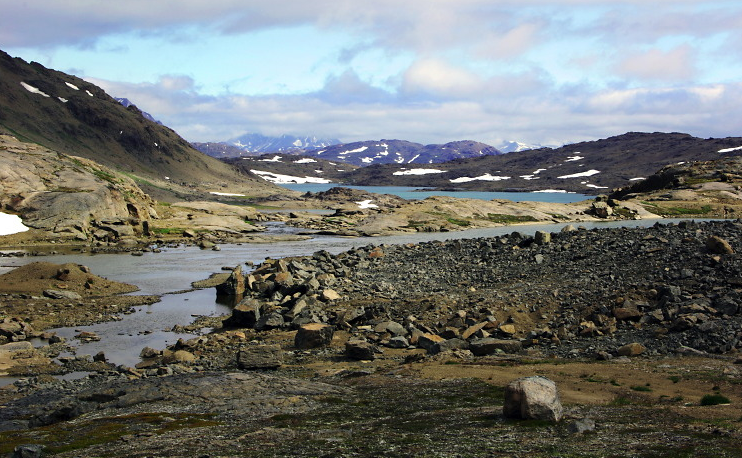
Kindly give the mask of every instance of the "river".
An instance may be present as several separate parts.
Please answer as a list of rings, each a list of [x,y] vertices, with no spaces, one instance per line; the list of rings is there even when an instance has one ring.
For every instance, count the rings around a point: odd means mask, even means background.
[[[416,233],[394,236],[366,238],[347,238],[332,236],[317,236],[309,240],[268,244],[222,245],[220,251],[204,250],[194,247],[163,248],[162,253],[145,253],[142,257],[125,254],[85,254],[53,255],[41,257],[0,258],[0,273],[36,261],[59,263],[71,262],[86,265],[96,274],[114,280],[133,284],[141,288],[136,294],[163,295],[161,302],[136,308],[136,313],[123,315],[121,320],[87,326],[54,329],[58,334],[77,346],[76,355],[92,355],[102,350],[111,363],[132,366],[139,362],[139,351],[146,346],[159,349],[176,342],[178,338],[192,338],[191,334],[180,334],[169,331],[175,325],[187,325],[193,322],[194,315],[215,316],[229,314],[230,305],[217,302],[214,288],[182,292],[190,289],[193,281],[208,278],[210,274],[221,271],[223,266],[231,267],[248,262],[257,264],[268,258],[306,255],[322,250],[337,253],[359,246],[387,244],[416,243],[426,241],[499,236],[517,231],[531,236],[536,230],[558,231],[567,223],[510,226],[443,233]],[[579,224],[589,229],[596,228],[650,226],[659,220],[650,220],[584,223]],[[73,339],[82,330],[95,332],[103,338],[100,342],[80,343]],[[664,224],[681,220],[660,220]]]

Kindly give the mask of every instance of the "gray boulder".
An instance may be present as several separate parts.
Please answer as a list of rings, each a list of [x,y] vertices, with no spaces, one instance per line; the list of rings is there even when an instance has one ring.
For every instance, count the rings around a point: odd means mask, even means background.
[[[362,340],[350,340],[346,342],[345,351],[346,356],[355,360],[375,360],[376,347],[369,342]]]
[[[506,386],[503,413],[506,418],[521,419],[528,419],[558,421],[563,417],[563,408],[560,401],[556,385],[552,380],[538,376],[516,379]]]

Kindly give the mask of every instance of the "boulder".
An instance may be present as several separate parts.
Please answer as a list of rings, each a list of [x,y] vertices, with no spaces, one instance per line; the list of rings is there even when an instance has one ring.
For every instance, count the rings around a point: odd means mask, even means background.
[[[338,300],[342,297],[335,290],[331,289],[327,289],[323,290],[321,294],[321,298],[326,301],[333,301]]]
[[[244,294],[245,290],[245,278],[241,266],[237,266],[232,272],[225,282],[216,286],[217,295],[222,296],[240,296]]]
[[[376,347],[369,342],[362,340],[348,340],[345,345],[345,353],[347,357],[356,360],[375,360]]]
[[[469,343],[463,339],[457,338],[453,338],[444,340],[435,344],[427,350],[429,354],[433,355],[444,352],[452,350],[462,350],[468,349]]]
[[[480,356],[491,355],[499,351],[506,353],[519,353],[522,349],[522,345],[520,341],[516,340],[505,340],[490,338],[484,338],[480,339],[474,339],[470,341],[469,350],[476,356]]]
[[[311,323],[300,326],[295,334],[294,344],[297,349],[308,349],[321,347],[329,345],[331,343],[334,333],[334,327],[329,325],[318,323]]]
[[[285,323],[283,315],[277,311],[273,311],[262,316],[260,318],[254,326],[256,330],[266,330],[275,329],[279,328],[284,327]]]
[[[408,333],[404,326],[396,322],[391,321],[387,321],[378,324],[374,327],[374,331],[378,333],[382,333],[387,332],[395,336],[404,336],[408,334]]]
[[[425,350],[429,353],[433,353],[433,348],[439,343],[445,341],[444,338],[434,334],[427,333],[423,333],[417,337],[417,346]]]
[[[408,340],[403,336],[397,336],[390,338],[386,346],[390,348],[406,348],[410,345]]]
[[[251,298],[245,298],[232,310],[232,315],[223,321],[223,326],[229,328],[229,327],[246,328],[253,328],[260,318],[260,302]]]
[[[43,291],[43,295],[50,298],[55,299],[77,300],[81,300],[82,296],[76,292],[70,291],[52,290],[51,289]]]
[[[634,342],[625,345],[621,347],[616,351],[619,356],[638,356],[646,351],[645,347],[639,343]]]
[[[536,244],[541,245],[546,244],[551,242],[551,233],[546,231],[542,231],[540,230],[535,232],[534,240]]]
[[[244,370],[267,369],[278,369],[283,363],[283,351],[279,345],[248,345],[240,350],[238,354],[238,367]]]
[[[546,378],[538,376],[534,376],[514,380],[506,386],[503,413],[506,418],[558,421],[562,418],[563,408],[560,401],[556,384],[552,381]]]
[[[722,238],[718,236],[710,236],[706,241],[706,248],[711,252],[717,254],[733,254],[734,251],[729,242]]]

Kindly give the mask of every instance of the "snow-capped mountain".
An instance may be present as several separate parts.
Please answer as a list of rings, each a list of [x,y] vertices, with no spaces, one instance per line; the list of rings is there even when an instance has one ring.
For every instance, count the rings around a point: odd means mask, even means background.
[[[210,156],[220,158],[229,158],[247,156],[255,156],[267,153],[278,153],[299,154],[309,150],[322,148],[341,143],[340,140],[313,136],[298,137],[284,134],[277,138],[256,133],[248,133],[224,142],[192,143],[195,148]]]
[[[285,134],[278,137],[272,137],[254,133],[248,133],[225,142],[235,146],[247,152],[299,152],[321,148],[341,143],[339,139],[322,138],[311,136],[299,137]]]
[[[450,160],[502,154],[496,148],[479,142],[465,140],[439,144],[424,145],[402,140],[381,140],[377,141],[366,141],[335,145],[305,152],[305,155],[332,161],[343,162],[360,166],[366,166],[374,164],[425,164],[446,162]]]
[[[497,148],[497,149],[503,153],[518,152],[528,150],[538,149],[543,146],[539,144],[528,144],[516,141],[508,141],[503,144]]]

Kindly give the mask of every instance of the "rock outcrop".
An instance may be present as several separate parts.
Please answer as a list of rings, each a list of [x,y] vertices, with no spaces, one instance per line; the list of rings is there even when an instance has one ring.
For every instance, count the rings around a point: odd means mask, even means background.
[[[0,135],[0,207],[20,215],[26,226],[60,236],[111,240],[140,235],[147,231],[147,222],[157,216],[152,199],[142,191],[132,179],[87,159],[64,155],[33,144],[23,143],[8,135]]]

